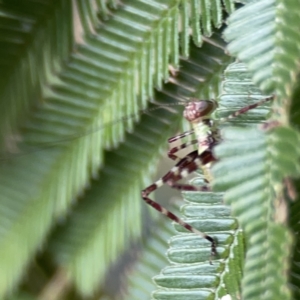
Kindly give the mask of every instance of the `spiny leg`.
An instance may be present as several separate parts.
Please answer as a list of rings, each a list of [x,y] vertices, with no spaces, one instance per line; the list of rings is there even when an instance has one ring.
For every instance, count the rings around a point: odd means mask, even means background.
[[[198,140],[193,140],[188,142],[187,142],[175,147],[172,147],[168,152],[168,157],[175,161],[179,161],[181,158],[174,154],[176,153],[183,149],[184,149],[190,146],[198,143]]]
[[[216,256],[216,243],[214,239],[208,235],[196,229],[172,213],[155,201],[148,197],[150,193],[151,193],[163,185],[167,184],[172,187],[177,188],[181,190],[201,190],[204,188],[200,188],[190,185],[176,184],[177,181],[187,176],[192,172],[198,169],[200,164],[206,164],[216,160],[215,159],[211,151],[206,151],[199,155],[197,150],[195,150],[182,159],[167,173],[160,179],[143,190],[141,194],[144,201],[155,209],[183,227],[192,232],[199,235],[207,240],[211,243],[211,256]]]
[[[222,123],[234,118],[238,117],[240,115],[244,114],[250,110],[255,108],[269,101],[271,101],[274,99],[274,95],[264,98],[257,102],[244,107],[236,111],[227,117],[219,119],[219,123]]]
[[[179,184],[172,182],[168,182],[165,184],[167,184],[171,187],[181,191],[200,191],[198,190],[205,191],[210,191],[210,189],[209,187],[204,185],[200,187],[196,187],[192,185],[184,184]]]
[[[168,152],[168,157],[175,161],[179,161],[181,158],[174,154],[181,150],[188,147],[189,146],[197,143],[197,140],[193,140],[188,142],[187,142],[175,147],[172,147]],[[172,137],[168,139],[168,142],[169,144],[179,140],[194,133],[194,129],[187,131],[180,134]]]
[[[168,143],[171,143],[181,139],[194,133],[194,129],[187,131],[180,134],[172,137],[168,139]]]

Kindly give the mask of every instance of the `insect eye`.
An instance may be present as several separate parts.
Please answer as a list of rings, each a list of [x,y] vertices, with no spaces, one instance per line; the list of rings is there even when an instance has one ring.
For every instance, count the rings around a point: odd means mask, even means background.
[[[196,99],[197,101],[192,101],[188,103],[184,111],[184,117],[190,122],[192,122],[204,117],[208,116],[215,110],[217,106],[217,102],[213,100],[202,100],[200,101]]]

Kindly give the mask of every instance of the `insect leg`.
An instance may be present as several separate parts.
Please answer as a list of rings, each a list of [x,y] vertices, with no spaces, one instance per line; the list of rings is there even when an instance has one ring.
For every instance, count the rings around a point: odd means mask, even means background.
[[[236,111],[227,117],[223,118],[222,118],[218,121],[221,123],[228,121],[228,120],[233,119],[243,114],[244,114],[250,110],[255,108],[261,105],[266,102],[271,101],[274,99],[274,95],[272,95],[272,96],[264,98],[257,102],[250,105],[244,107]]]
[[[151,206],[161,213],[188,230],[199,235],[207,240],[211,243],[211,254],[212,256],[216,255],[216,243],[214,239],[208,235],[196,229],[156,202],[148,197],[151,193],[160,187],[165,184],[172,186],[190,190],[199,190],[199,188],[189,185],[184,185],[176,184],[177,181],[187,176],[192,172],[198,169],[200,164],[206,164],[215,160],[211,151],[206,151],[199,155],[197,150],[195,150],[182,159],[167,173],[160,179],[143,190],[141,194],[144,201]]]
[[[197,143],[197,140],[193,140],[193,141],[188,142],[172,148],[168,151],[168,157],[175,161],[179,161],[181,158],[174,154],[181,150],[189,146]],[[184,133],[177,135],[168,139],[168,142],[169,144],[179,140],[194,133],[194,129],[192,129],[192,130],[184,132]]]
[[[193,140],[188,142],[187,142],[175,147],[171,148],[168,152],[168,157],[175,161],[179,161],[181,158],[174,154],[181,150],[186,148],[190,146],[198,143],[198,140]]]

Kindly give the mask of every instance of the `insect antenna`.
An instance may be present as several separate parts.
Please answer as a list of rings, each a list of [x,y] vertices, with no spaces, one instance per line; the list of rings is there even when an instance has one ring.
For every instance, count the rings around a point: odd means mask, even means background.
[[[156,106],[145,109],[140,110],[136,113],[133,113],[122,117],[112,121],[107,122],[101,125],[73,135],[67,136],[61,139],[53,141],[49,141],[36,144],[29,141],[23,143],[23,149],[20,151],[18,148],[19,141],[12,137],[12,142],[17,144],[17,150],[11,151],[4,151],[0,153],[0,162],[8,160],[14,158],[20,157],[42,151],[57,147],[61,145],[83,137],[87,136],[91,134],[96,133],[106,128],[106,127],[113,126],[119,123],[128,121],[128,120],[136,118],[137,114],[141,115],[153,112],[157,110],[162,109],[168,108],[174,106],[184,106],[188,103],[180,101],[177,102],[163,104],[150,102],[156,105]],[[20,138],[20,142],[23,140]]]

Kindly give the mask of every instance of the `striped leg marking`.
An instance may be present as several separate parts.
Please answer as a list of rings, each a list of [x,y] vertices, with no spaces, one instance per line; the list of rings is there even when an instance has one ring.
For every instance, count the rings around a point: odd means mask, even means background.
[[[198,140],[192,140],[192,141],[185,143],[184,143],[179,146],[174,147],[169,150],[168,153],[168,157],[175,161],[179,161],[181,158],[174,154],[181,150],[186,148],[190,146],[198,143]]]
[[[168,185],[179,190],[187,190],[192,191],[200,189],[209,189],[206,187],[202,188],[198,188],[191,185],[181,184],[177,183],[177,181],[183,178],[200,167],[204,168],[207,164],[215,161],[212,151],[215,145],[221,141],[219,130],[217,124],[236,117],[266,102],[274,99],[274,95],[263,99],[256,103],[252,104],[237,111],[225,118],[220,119],[216,122],[210,118],[211,114],[214,112],[218,105],[215,100],[201,100],[195,99],[187,104],[184,112],[184,116],[188,121],[197,126],[192,130],[183,133],[169,139],[169,143],[179,140],[191,134],[195,131],[198,139],[188,142],[176,147],[174,147],[169,150],[168,155],[173,160],[178,161],[176,165],[160,179],[142,191],[141,195],[144,201],[161,213],[190,231],[197,234],[211,243],[211,256],[216,255],[216,243],[214,239],[208,235],[192,227],[192,226],[185,222],[156,202],[149,198],[150,193],[157,189],[164,184]],[[194,144],[198,144],[200,150],[194,151],[189,154],[184,158],[180,159],[176,154],[178,151]],[[209,182],[209,171],[205,179]]]
[[[171,143],[181,139],[194,133],[194,129],[192,129],[192,130],[184,132],[184,133],[177,135],[168,139],[168,143]]]
[[[145,189],[141,193],[142,197],[145,202],[167,217],[185,228],[190,231],[198,235],[207,240],[211,243],[211,256],[216,256],[216,243],[214,239],[208,235],[194,228],[190,225],[169,211],[158,203],[148,197],[151,193],[163,185],[167,184],[172,187],[182,190],[200,190],[203,188],[198,188],[194,186],[190,185],[176,184],[177,181],[187,176],[192,172],[198,169],[201,164],[205,165],[206,164],[216,160],[215,159],[211,151],[207,150],[199,155],[197,150],[195,150],[182,159],[167,173],[160,179]]]
[[[174,154],[181,150],[191,145],[197,144],[197,140],[192,140],[192,141],[185,143],[184,143],[179,146],[174,147],[169,150],[168,153],[168,157],[175,161],[179,161],[181,158]],[[187,131],[179,135],[177,135],[168,139],[168,143],[170,144],[171,143],[179,140],[194,133],[194,129]]]
[[[272,96],[264,98],[261,100],[257,102],[242,108],[239,110],[233,113],[227,117],[226,118],[222,118],[218,121],[221,123],[225,122],[229,120],[237,117],[243,114],[244,114],[250,110],[255,108],[261,105],[266,102],[274,100],[274,96],[272,94]]]

